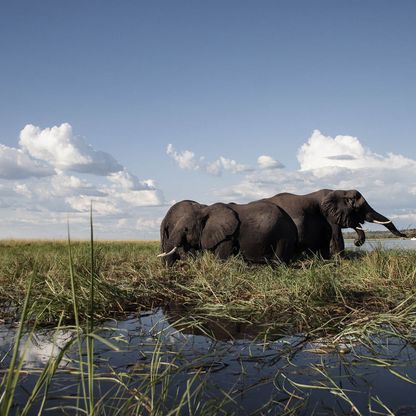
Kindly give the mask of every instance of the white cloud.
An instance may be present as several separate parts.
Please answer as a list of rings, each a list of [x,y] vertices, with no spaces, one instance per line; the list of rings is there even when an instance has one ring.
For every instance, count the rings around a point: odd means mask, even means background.
[[[50,181],[37,186],[38,192],[48,195],[52,198],[62,196],[75,196],[79,195],[90,196],[103,196],[107,195],[95,186],[84,179],[73,175],[66,175],[62,173],[58,173],[58,174],[50,178]]]
[[[16,179],[22,179],[34,176],[35,177],[42,177],[54,174],[53,170],[49,165],[44,163],[44,162],[32,159],[29,155],[20,149],[10,147],[0,144],[0,178],[13,180]]]
[[[271,156],[267,155],[262,155],[258,157],[257,162],[258,164],[260,169],[280,169],[284,167],[284,166],[281,162],[274,160]]]
[[[225,158],[221,156],[220,155],[219,161],[223,169],[231,172],[234,173],[246,172],[252,170],[252,169],[244,165],[239,163],[232,159]]]
[[[67,196],[66,201],[74,210],[82,212],[88,212],[92,202],[94,212],[100,215],[118,214],[122,212],[116,205],[114,202],[108,199],[97,199],[99,198],[92,199],[84,195],[68,197]]]
[[[110,197],[120,201],[120,204],[127,203],[127,207],[156,206],[163,204],[163,194],[158,190],[143,190],[139,191],[118,192],[116,191],[110,193]]]
[[[231,159],[221,156],[213,162],[206,162],[204,156],[197,159],[192,151],[187,150],[180,152],[176,151],[172,144],[169,144],[166,149],[166,153],[175,160],[180,168],[183,169],[201,171],[214,176],[221,176],[225,170],[234,173],[250,172],[252,169]]]
[[[385,156],[380,155],[364,147],[356,137],[345,135],[338,135],[334,138],[324,135],[318,130],[314,130],[311,136],[306,143],[302,145],[298,152],[297,158],[300,164],[300,171],[330,168],[365,169],[379,168],[386,169],[398,169],[414,165],[415,162],[401,155],[390,153]]]
[[[195,159],[195,155],[192,151],[186,150],[181,152],[177,152],[174,148],[172,144],[168,144],[167,148],[166,153],[174,159],[177,163],[181,169],[198,170],[199,168],[199,164]]]
[[[161,221],[162,223],[163,217],[159,217],[157,218],[150,218],[152,219],[146,218],[140,218],[136,221],[136,225],[135,227],[138,231],[151,232],[159,232]]]
[[[47,162],[55,168],[63,170],[69,170],[81,173],[89,173],[97,175],[107,175],[112,172],[116,172],[122,170],[122,166],[110,155],[104,152],[95,150],[82,139],[73,134],[72,127],[69,123],[62,123],[61,125],[43,129],[30,124],[26,125],[21,132],[19,143],[22,149],[33,158]]]
[[[124,168],[124,169],[117,172],[114,172],[108,175],[108,179],[115,184],[120,186],[124,189],[129,190],[144,190],[155,189],[155,184],[154,180],[148,179],[150,180],[145,180],[141,181],[134,175],[130,173]]]
[[[153,179],[141,180],[120,164],[108,153],[97,151],[72,133],[72,128],[67,122],[57,126],[43,129],[29,124],[21,131],[19,144],[20,148],[8,147],[0,144],[0,203],[2,224],[0,237],[18,236],[29,237],[24,233],[29,231],[36,237],[48,235],[48,230],[51,234],[54,226],[66,231],[66,219],[69,214],[78,231],[88,226],[88,220],[82,220],[78,217],[88,213],[92,201],[96,227],[102,227],[105,232],[114,232],[114,227],[120,219],[129,217],[137,220],[143,207],[157,207],[164,204],[164,196]],[[135,229],[137,224],[133,223],[127,232]]]

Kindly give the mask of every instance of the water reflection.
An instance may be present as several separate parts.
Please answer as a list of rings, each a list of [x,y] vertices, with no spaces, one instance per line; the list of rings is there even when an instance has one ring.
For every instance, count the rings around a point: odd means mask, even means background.
[[[167,315],[160,309],[121,321],[110,321],[105,323],[99,334],[119,347],[119,351],[114,351],[107,345],[97,342],[95,350],[96,372],[104,375],[118,373],[127,375],[132,386],[140,386],[155,358],[155,351],[159,351],[162,362],[176,369],[168,387],[172,396],[198,373],[198,382],[206,383],[202,398],[206,401],[222,397],[225,390],[233,399],[224,402],[224,412],[240,414],[281,414],[284,410],[297,409],[295,414],[352,414],[354,407],[363,414],[369,414],[370,409],[386,414],[386,407],[394,414],[416,414],[413,397],[416,377],[416,355],[414,347],[397,338],[385,338],[375,341],[371,347],[363,346],[352,339],[344,340],[348,354],[341,354],[324,340],[308,341],[303,335],[279,338],[271,342],[250,339],[257,335],[249,326],[215,322],[214,327],[201,329],[201,325],[189,325],[187,329],[178,309],[171,308]],[[70,331],[60,331],[53,338],[52,333],[37,333],[34,341],[29,344],[24,368],[31,369],[42,366],[50,354],[62,348],[75,334]],[[57,372],[50,391],[48,404],[52,405],[57,397],[62,397],[64,390],[66,399],[60,399],[61,405],[73,405],[70,395],[75,395],[79,386],[79,376],[68,371]],[[0,330],[0,369],[7,368],[8,354],[15,329],[2,326]],[[30,372],[20,380],[18,402],[25,403],[27,395],[36,380],[37,374]],[[99,383],[96,390],[102,394],[114,387],[108,381]],[[76,358],[75,348],[66,353],[66,360],[73,368]],[[62,409],[56,409],[48,414],[62,414]],[[110,393],[107,400],[115,400]]]

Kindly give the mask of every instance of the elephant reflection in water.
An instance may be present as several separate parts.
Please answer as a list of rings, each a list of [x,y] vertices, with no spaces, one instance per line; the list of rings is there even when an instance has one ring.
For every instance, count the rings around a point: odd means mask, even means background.
[[[209,206],[200,204],[194,201],[185,200],[177,203],[171,207],[162,222],[161,227],[161,239],[162,257],[167,265],[172,265],[176,260],[184,258],[187,253],[194,253],[200,250],[207,250],[213,252],[222,260],[240,252],[244,259],[251,262],[260,263],[276,260],[282,262],[287,262],[293,257],[297,243],[297,229],[291,218],[280,208],[274,204],[264,201],[258,201],[247,204],[231,204],[217,203]]]
[[[281,193],[264,200],[272,203],[282,208],[293,220],[296,225],[298,233],[298,247],[297,252],[310,251],[320,254],[324,258],[329,258],[331,254],[343,253],[345,247],[341,228],[352,228],[357,232],[357,237],[354,242],[357,247],[365,243],[365,235],[362,225],[365,221],[383,225],[396,236],[405,237],[407,236],[400,232],[390,220],[374,210],[357,190],[337,190],[323,189],[306,195],[297,195],[289,193]]]

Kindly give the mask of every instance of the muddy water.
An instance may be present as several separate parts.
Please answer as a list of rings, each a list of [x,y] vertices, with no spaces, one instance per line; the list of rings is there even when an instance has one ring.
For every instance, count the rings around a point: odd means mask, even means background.
[[[158,309],[123,321],[108,321],[100,334],[118,346],[121,351],[114,351],[104,344],[96,343],[95,354],[96,374],[109,375],[115,372],[127,374],[131,387],[139,386],[148,367],[156,348],[160,348],[163,361],[174,363],[176,369],[169,385],[169,395],[172,399],[166,398],[167,409],[178,388],[181,392],[198,371],[193,387],[203,382],[205,387],[199,398],[202,403],[219,402],[224,396],[223,391],[229,393],[233,400],[224,403],[222,407],[226,414],[248,415],[253,414],[281,414],[284,410],[297,409],[295,414],[339,415],[350,414],[353,405],[362,415],[377,411],[387,414],[387,408],[396,415],[416,415],[416,352],[413,347],[396,338],[376,340],[374,346],[369,348],[348,339],[334,346],[329,345],[321,340],[309,341],[303,335],[281,338],[267,343],[253,339],[253,329],[240,325],[224,325],[224,331],[212,330],[213,337],[202,335],[204,331],[210,331],[208,327],[189,328],[185,329]],[[71,331],[61,331],[53,336],[50,331],[37,332],[27,348],[24,367],[27,371],[20,380],[17,395],[17,403],[23,405],[37,378],[34,369],[39,368],[75,334]],[[61,407],[75,404],[75,396],[79,387],[79,376],[70,372],[77,367],[73,360],[76,356],[74,350],[67,353],[51,386],[46,407],[53,409],[46,414],[64,414]],[[6,369],[9,357],[7,353],[16,329],[3,326],[0,330],[0,368]],[[110,406],[118,394],[112,382],[102,381],[96,384],[97,397],[111,391],[106,401]],[[37,414],[35,405],[32,414]]]

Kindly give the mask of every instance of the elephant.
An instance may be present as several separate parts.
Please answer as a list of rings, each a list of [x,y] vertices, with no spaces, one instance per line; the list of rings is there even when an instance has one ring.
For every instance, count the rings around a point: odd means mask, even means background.
[[[201,210],[208,206],[191,200],[184,200],[175,204],[170,208],[162,221],[160,228],[160,235],[162,255],[160,255],[165,264],[171,265],[177,260],[184,257],[186,252],[193,252],[200,247],[200,240],[199,219]],[[180,230],[188,234],[186,238],[178,237]],[[171,244],[174,240],[175,244]]]
[[[170,208],[161,225],[161,247],[163,252],[159,255],[169,267],[177,260],[184,258],[188,252],[194,253],[200,250],[207,250],[213,252],[221,259],[225,259],[239,252],[247,262],[262,263],[276,260],[286,263],[293,257],[297,242],[297,230],[293,221],[282,209],[271,203],[264,201],[256,201],[248,204],[218,203],[208,206],[189,200],[179,202]]]
[[[406,237],[406,235],[400,232],[389,219],[375,211],[368,203],[358,190],[337,190],[323,189],[304,195],[297,195],[289,193],[281,193],[264,200],[275,204],[287,212],[296,224],[298,232],[298,247],[297,252],[310,251],[320,254],[323,258],[328,259],[333,254],[343,253],[345,246],[341,228],[354,228],[358,236],[354,242],[357,247],[365,243],[365,234],[361,226],[365,221],[384,225],[390,231],[397,236]]]

